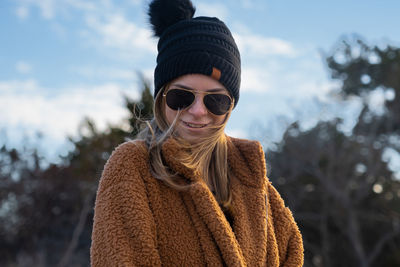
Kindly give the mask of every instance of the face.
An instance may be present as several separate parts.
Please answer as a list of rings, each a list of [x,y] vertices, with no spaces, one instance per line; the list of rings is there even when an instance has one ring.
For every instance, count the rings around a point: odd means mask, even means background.
[[[176,127],[177,134],[182,138],[186,140],[190,143],[195,143],[198,138],[205,137],[209,134],[212,129],[211,126],[218,126],[224,123],[227,114],[219,115],[215,115],[208,110],[204,104],[203,100],[205,93],[209,92],[229,95],[228,91],[221,83],[210,77],[200,74],[188,74],[180,77],[172,81],[166,91],[176,88],[183,88],[191,91],[195,91],[195,100],[190,106],[182,110],[177,122]],[[178,111],[170,108],[166,103],[164,98],[165,118],[170,125],[176,118]]]

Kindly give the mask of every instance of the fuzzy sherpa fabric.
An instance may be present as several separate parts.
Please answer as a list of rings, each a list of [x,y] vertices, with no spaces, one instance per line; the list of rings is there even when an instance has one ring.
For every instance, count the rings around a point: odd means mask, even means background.
[[[163,144],[162,153],[168,166],[193,184],[188,191],[178,192],[153,177],[149,171],[148,152],[142,140],[123,143],[115,150],[105,166],[97,193],[91,249],[91,266],[266,266],[271,267],[286,266],[303,266],[303,248],[301,235],[289,209],[285,207],[282,199],[266,177],[264,153],[258,142],[232,138],[228,138],[228,162],[233,173],[231,184],[233,208],[231,212],[233,225],[229,224],[223,212],[205,183],[197,173],[183,166],[176,158],[180,151],[175,140],[171,138]]]

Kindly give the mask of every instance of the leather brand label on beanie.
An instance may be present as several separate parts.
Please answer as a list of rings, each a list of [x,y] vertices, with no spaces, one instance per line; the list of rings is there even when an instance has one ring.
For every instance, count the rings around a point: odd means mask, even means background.
[[[218,81],[220,80],[221,76],[221,71],[218,69],[214,67],[212,69],[211,77]]]

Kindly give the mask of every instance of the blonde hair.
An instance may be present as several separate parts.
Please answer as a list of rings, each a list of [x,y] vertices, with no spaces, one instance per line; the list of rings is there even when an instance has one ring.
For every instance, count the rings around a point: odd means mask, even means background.
[[[231,200],[230,181],[230,172],[227,160],[227,139],[224,130],[234,104],[227,113],[225,119],[221,125],[211,127],[212,133],[206,137],[200,138],[196,144],[190,144],[175,134],[177,120],[181,113],[179,110],[173,122],[169,125],[166,119],[165,112],[165,100],[163,96],[164,90],[168,89],[169,85],[165,85],[158,93],[156,97],[153,109],[154,117],[151,121],[147,123],[147,127],[137,137],[144,139],[149,149],[149,156],[151,171],[156,178],[161,180],[171,187],[177,190],[186,190],[191,185],[184,185],[180,183],[177,174],[173,172],[165,164],[162,158],[161,149],[163,142],[171,136],[177,139],[181,148],[190,153],[183,153],[182,158],[178,159],[187,167],[193,169],[199,172],[210,189],[213,189],[216,199],[221,206],[226,209],[230,209]]]

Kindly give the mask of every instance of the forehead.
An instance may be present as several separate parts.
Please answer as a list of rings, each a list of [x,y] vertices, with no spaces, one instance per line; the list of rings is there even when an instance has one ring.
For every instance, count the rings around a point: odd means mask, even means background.
[[[187,74],[189,75],[184,75],[177,78],[170,83],[170,86],[182,86],[188,89],[191,89],[199,91],[204,91],[223,92],[228,90],[218,81],[208,76],[201,74]]]

